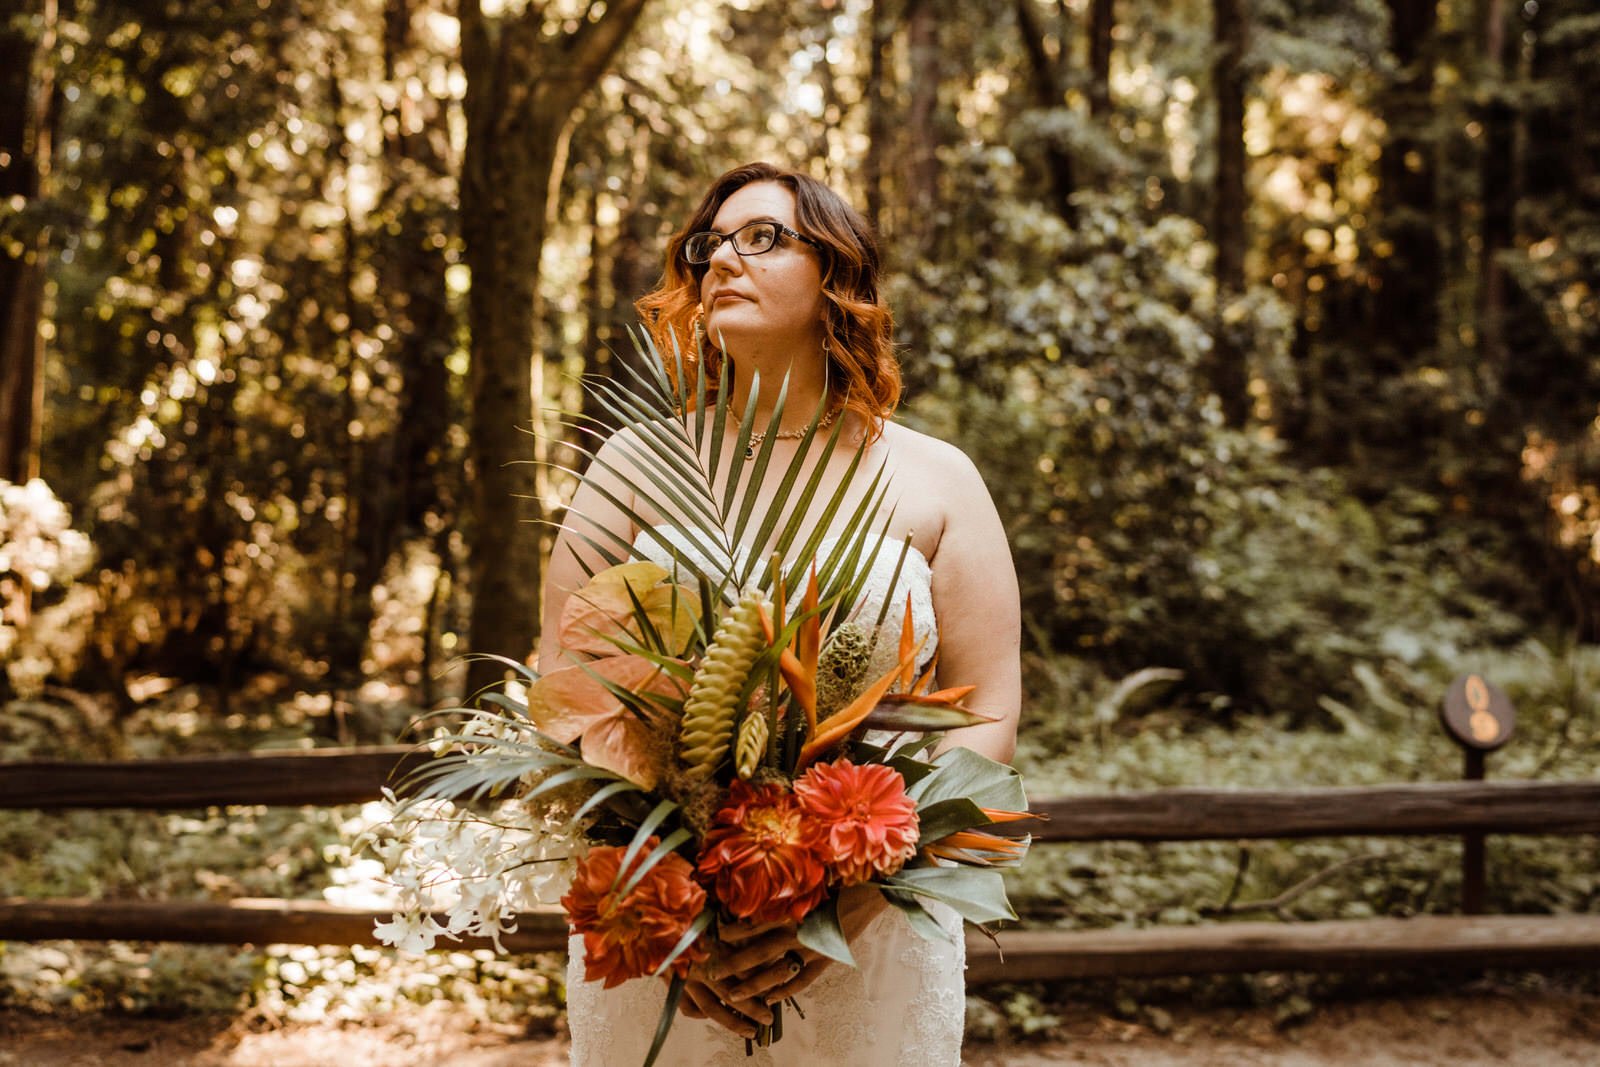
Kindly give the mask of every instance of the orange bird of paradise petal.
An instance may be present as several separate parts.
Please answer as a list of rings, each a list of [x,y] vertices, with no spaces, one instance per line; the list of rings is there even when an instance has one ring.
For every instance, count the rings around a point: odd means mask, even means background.
[[[903,659],[858,696],[854,701],[819,724],[810,740],[801,749],[799,767],[807,765],[834,744],[846,737],[867,718],[890,689],[908,670],[907,664],[914,665],[916,655],[921,646],[920,642],[906,648],[906,642],[902,640]]]
[[[1001,809],[992,809],[984,807],[982,811],[989,819],[991,823],[1005,823],[1028,819],[1037,819],[1043,821],[1049,819],[1046,814],[1028,811],[1012,811]]]
[[[821,638],[821,617],[817,610],[820,599],[820,593],[815,563],[813,562],[801,607],[803,613],[807,613],[811,616],[803,623],[796,637],[796,649],[801,666],[814,678],[819,661]]]
[[[922,847],[923,853],[931,858],[940,858],[980,866],[992,866],[996,864],[1009,864],[1024,856],[1029,846],[1029,841],[1003,837],[976,830],[956,832]]]
[[[789,647],[780,650],[778,666],[781,676],[806,714],[808,728],[814,732],[816,725],[816,693],[815,670],[807,671],[801,661]],[[763,606],[759,613],[763,632],[769,644],[775,642],[776,638],[774,621]]]
[[[918,646],[915,636],[911,595],[908,592],[899,645],[899,657],[898,680],[902,689],[912,688],[915,668],[915,653]]]

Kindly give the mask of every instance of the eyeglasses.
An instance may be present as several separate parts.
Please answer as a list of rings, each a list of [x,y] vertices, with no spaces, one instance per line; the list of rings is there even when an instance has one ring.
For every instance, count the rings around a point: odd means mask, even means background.
[[[731,241],[735,251],[742,256],[757,255],[770,251],[778,242],[779,236],[785,236],[817,246],[817,242],[780,223],[769,221],[753,221],[726,235],[710,230],[691,234],[684,243],[683,255],[690,264],[701,265],[708,262],[725,241]]]

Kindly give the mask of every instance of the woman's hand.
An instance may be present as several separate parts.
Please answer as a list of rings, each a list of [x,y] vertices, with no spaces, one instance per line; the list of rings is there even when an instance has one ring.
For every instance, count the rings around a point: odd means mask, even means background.
[[[678,1009],[686,1018],[707,1019],[742,1037],[749,1039],[756,1037],[756,1025],[770,1025],[773,1020],[773,1013],[763,1000],[736,997],[727,985],[708,978],[702,967],[696,967],[687,977]]]
[[[720,928],[721,941],[732,948],[713,963],[711,973],[735,1000],[774,1004],[802,992],[824,974],[834,961],[800,945],[794,924],[728,924]],[[838,906],[840,923],[847,940],[852,943],[889,905],[875,886],[863,885],[841,891]]]

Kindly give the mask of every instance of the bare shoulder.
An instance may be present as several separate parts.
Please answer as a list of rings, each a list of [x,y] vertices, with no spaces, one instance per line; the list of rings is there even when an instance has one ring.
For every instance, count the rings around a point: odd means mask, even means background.
[[[886,423],[882,441],[887,446],[897,499],[897,516],[902,517],[907,527],[918,532],[917,545],[928,559],[933,560],[952,535],[969,528],[976,520],[983,524],[994,511],[991,497],[976,466],[962,450],[947,441],[897,423]]]
[[[971,459],[958,447],[942,439],[898,423],[891,422],[884,425],[884,439],[890,448],[897,476],[921,483],[919,491],[944,485],[951,494],[963,494],[970,491],[974,484],[982,485],[981,476]]]

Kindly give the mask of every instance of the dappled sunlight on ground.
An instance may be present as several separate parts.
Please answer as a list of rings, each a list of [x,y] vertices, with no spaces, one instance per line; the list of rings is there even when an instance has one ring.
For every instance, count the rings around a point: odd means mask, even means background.
[[[1278,1025],[1271,1009],[1165,1010],[1148,1014],[1143,1024],[1120,1020],[1087,1008],[1067,1015],[1044,1041],[1009,1046],[968,1044],[966,1067],[1043,1067],[1048,1064],[1160,1067],[1219,1065],[1241,1067],[1588,1067],[1600,1058],[1600,996],[1566,993],[1483,992],[1322,1005],[1296,1026]],[[376,1067],[444,1063],[457,1067],[549,1067],[566,1062],[566,1042],[558,1037],[529,1037],[513,1028],[474,1024],[443,1005],[356,1023],[292,1023],[278,1028],[223,1017],[157,1020],[99,1015],[54,1017],[0,1012],[0,1067]]]

